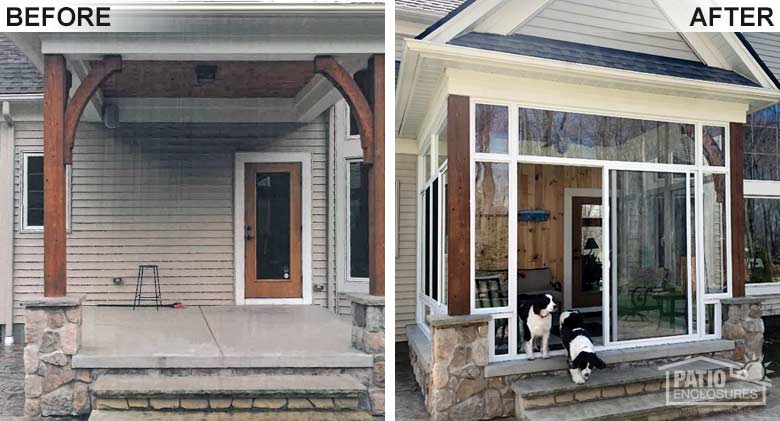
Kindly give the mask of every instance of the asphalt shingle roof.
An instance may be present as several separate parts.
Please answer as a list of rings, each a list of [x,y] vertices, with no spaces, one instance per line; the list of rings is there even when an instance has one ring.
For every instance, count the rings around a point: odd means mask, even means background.
[[[21,50],[3,34],[0,34],[0,94],[22,94],[43,93],[43,80],[42,76],[36,67],[32,64]]]
[[[759,86],[755,83],[736,72],[708,66],[699,62],[626,51],[518,34],[508,36],[471,32],[452,40],[449,44],[461,46],[555,60],[611,68],[690,79],[749,86]]]

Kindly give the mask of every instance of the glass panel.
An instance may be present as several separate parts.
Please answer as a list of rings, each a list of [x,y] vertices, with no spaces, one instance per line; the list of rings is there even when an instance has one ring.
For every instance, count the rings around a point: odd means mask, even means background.
[[[613,205],[611,245],[612,261],[612,318],[613,340],[619,341],[686,334],[688,330],[686,210],[686,174],[625,171],[612,171],[611,176],[611,201]]]
[[[25,187],[27,191],[26,218],[27,226],[43,226],[43,207],[44,199],[43,186],[44,182],[43,171],[43,156],[27,156],[27,177],[25,181]]]
[[[705,334],[710,335],[715,334],[715,326],[714,322],[715,318],[715,304],[705,304]]]
[[[349,136],[358,136],[359,134],[359,127],[356,116],[354,112],[350,106],[349,108]]]
[[[746,252],[746,283],[761,283],[780,282],[780,199],[771,199],[745,198],[746,230],[745,236]]]
[[[745,128],[744,173],[744,179],[763,180],[780,180],[780,151],[778,145],[778,127],[774,124],[770,126],[748,126]]]
[[[491,163],[477,162],[475,176],[475,289],[475,302],[477,308],[498,307],[508,306],[508,236],[509,226],[508,203],[508,193],[509,183],[508,164],[502,163]]]
[[[697,305],[697,277],[696,264],[697,260],[696,255],[696,208],[695,203],[696,179],[693,174],[689,174],[688,178],[689,182],[689,190],[690,198],[688,210],[689,218],[689,228],[690,232],[689,239],[689,244],[690,260],[687,268],[690,272],[689,280],[692,286],[692,300],[691,304],[692,308],[692,322],[693,334],[697,333],[697,314],[698,310]]]
[[[438,160],[437,165],[440,166],[447,160],[447,126],[445,123],[440,129],[437,135],[438,143]]]
[[[721,167],[725,166],[725,127],[709,126],[703,126],[703,149],[704,157],[703,162],[705,166],[717,166]]]
[[[427,297],[431,295],[430,286],[430,257],[431,255],[430,250],[431,228],[430,205],[430,186],[424,192],[423,196],[424,210],[424,231],[423,242],[424,258],[423,262],[424,274],[423,278],[424,286],[424,293]]]
[[[478,104],[475,107],[475,120],[476,136],[475,151],[478,153],[508,153],[508,107],[492,105]]]
[[[674,164],[694,164],[695,139],[694,135],[695,125],[686,124],[592,115],[576,113],[519,108],[519,145],[521,154],[557,157]]]
[[[290,275],[290,246],[291,188],[290,173],[256,173],[256,229],[257,233],[256,250],[257,279],[288,279]]]
[[[432,292],[431,296],[433,299],[438,301],[438,285],[439,280],[438,275],[439,268],[438,264],[439,250],[439,244],[438,240],[439,234],[438,228],[439,214],[439,203],[438,188],[439,180],[437,179],[433,181],[431,193],[432,195],[432,210],[431,214],[432,220],[432,226],[434,229],[433,235],[431,241],[431,256],[433,260],[431,263],[431,268],[432,272],[431,277],[432,281],[431,284]]]
[[[509,355],[509,318],[493,319],[494,345],[494,355]]]
[[[726,179],[724,174],[706,174],[704,178],[702,199],[704,211],[703,217],[704,239],[704,272],[706,293],[722,293],[727,291],[727,277],[726,256],[727,250],[726,233]]]
[[[369,167],[360,162],[349,162],[349,214],[350,232],[349,236],[350,258],[350,278],[367,278],[369,269],[368,249],[369,245],[368,218],[368,181]]]
[[[448,191],[448,187],[447,172],[445,171],[441,177],[444,187],[442,193],[442,221],[441,225],[442,239],[441,268],[441,289],[440,302],[446,305],[448,301],[447,293],[448,283],[448,225],[446,207],[446,199]]]

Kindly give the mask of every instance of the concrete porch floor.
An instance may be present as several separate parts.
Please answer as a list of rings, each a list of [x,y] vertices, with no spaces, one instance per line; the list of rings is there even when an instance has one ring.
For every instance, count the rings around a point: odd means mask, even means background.
[[[197,306],[180,309],[128,308],[84,306],[83,312],[82,348],[73,359],[74,368],[203,368],[372,367],[372,357],[351,347],[351,321],[318,306],[290,305],[263,306]]]

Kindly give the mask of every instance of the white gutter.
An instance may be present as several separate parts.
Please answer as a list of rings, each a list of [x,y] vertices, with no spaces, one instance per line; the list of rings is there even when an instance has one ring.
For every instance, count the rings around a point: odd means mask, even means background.
[[[14,136],[13,119],[10,112],[10,101],[2,101],[2,116],[5,124],[0,123],[0,310],[0,323],[5,324],[5,336],[3,342],[6,346],[14,344],[13,333],[13,231],[14,197]]]

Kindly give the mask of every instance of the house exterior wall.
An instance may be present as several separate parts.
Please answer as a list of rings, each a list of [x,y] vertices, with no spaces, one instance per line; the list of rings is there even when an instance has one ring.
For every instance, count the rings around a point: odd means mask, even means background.
[[[396,172],[397,204],[399,212],[396,218],[397,223],[398,241],[396,253],[396,290],[395,294],[396,309],[395,332],[396,341],[406,341],[406,325],[416,323],[417,247],[417,155],[409,154],[396,154]]]
[[[308,124],[128,124],[112,131],[98,124],[81,123],[77,136],[72,173],[72,223],[68,238],[68,293],[85,294],[87,303],[131,303],[138,263],[159,263],[164,302],[182,301],[185,305],[234,304],[233,223],[233,172],[235,151],[286,152],[310,152],[312,159],[312,265],[313,303],[327,307],[328,263],[327,243],[328,189],[328,112]],[[16,123],[14,185],[14,322],[23,323],[24,317],[21,301],[42,295],[43,233],[20,232],[21,152],[41,149],[43,142],[42,123]],[[113,285],[112,277],[123,277],[122,285]]]

